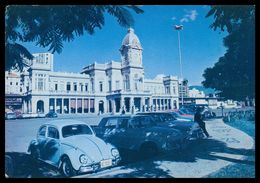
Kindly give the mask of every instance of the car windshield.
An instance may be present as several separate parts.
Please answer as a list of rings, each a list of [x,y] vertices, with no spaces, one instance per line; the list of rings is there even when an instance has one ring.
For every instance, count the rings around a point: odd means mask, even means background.
[[[62,136],[65,138],[70,136],[79,135],[92,135],[92,132],[90,128],[86,125],[82,124],[77,124],[79,125],[72,125],[64,126],[62,129]]]

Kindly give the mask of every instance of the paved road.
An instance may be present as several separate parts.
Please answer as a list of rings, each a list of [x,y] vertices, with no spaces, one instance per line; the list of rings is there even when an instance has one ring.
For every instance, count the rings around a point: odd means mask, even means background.
[[[148,160],[140,161],[133,156],[130,164],[123,164],[120,166],[97,173],[78,176],[76,177],[85,178],[93,178],[97,177],[101,178],[120,177],[198,177],[207,177],[207,175],[217,171],[221,168],[234,163],[249,163],[254,164],[254,161],[244,161],[245,155],[250,155],[254,150],[254,140],[246,134],[223,123],[222,119],[216,119],[211,121],[207,121],[207,127],[208,131],[212,136],[212,138],[193,142],[188,149],[182,152],[173,152],[155,157]],[[37,128],[48,119],[30,119],[28,120],[11,120],[5,121],[5,149],[6,152],[16,152],[18,157],[23,160],[27,158],[26,153],[29,142],[36,136]],[[37,170],[36,174],[32,175],[29,173],[30,169],[28,169],[28,174],[21,177],[59,177],[59,174],[49,167],[45,165],[41,165]],[[79,116],[72,118],[84,121],[90,124],[96,124],[100,118],[100,116],[94,116],[88,117]],[[27,165],[25,161],[21,166],[27,167]]]

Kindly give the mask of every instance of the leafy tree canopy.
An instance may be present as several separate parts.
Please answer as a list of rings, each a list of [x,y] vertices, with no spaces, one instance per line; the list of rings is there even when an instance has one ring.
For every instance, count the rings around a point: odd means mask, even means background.
[[[206,87],[210,87],[220,91],[220,95],[229,99],[239,100],[243,100],[248,97],[249,98],[255,98],[255,6],[212,6],[206,17],[214,16],[215,20],[210,27],[215,30],[219,28],[223,31],[226,28],[229,34],[229,35],[225,37],[223,41],[225,46],[227,50],[224,56],[220,57],[217,63],[211,68],[207,68],[204,72],[203,77],[206,79],[201,83]]]
[[[134,11],[136,13],[144,13],[138,6],[130,5],[126,6],[104,5],[54,5],[50,6],[46,5],[13,5],[6,7],[5,16],[5,70],[9,70],[15,68],[21,71],[25,63],[24,61],[27,59],[31,60],[33,57],[27,49],[16,41],[27,42],[35,42],[37,46],[48,47],[48,51],[60,53],[62,52],[63,44],[64,41],[73,41],[76,36],[81,36],[85,33],[92,34],[95,32],[95,28],[101,29],[105,23],[104,14],[107,13],[117,18],[118,23],[122,26],[127,27],[133,25],[134,21],[130,11]]]

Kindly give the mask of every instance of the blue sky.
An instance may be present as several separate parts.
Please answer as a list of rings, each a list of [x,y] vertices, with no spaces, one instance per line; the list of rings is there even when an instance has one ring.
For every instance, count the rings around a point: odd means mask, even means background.
[[[217,60],[225,53],[226,49],[223,45],[223,39],[227,34],[226,32],[214,31],[208,27],[213,21],[213,17],[204,18],[210,8],[209,6],[197,5],[188,6],[174,5],[146,5],[141,7],[145,12],[142,14],[134,14],[135,24],[133,27],[136,34],[139,38],[143,48],[143,62],[145,74],[145,78],[153,78],[158,74],[173,75],[180,76],[180,70],[178,48],[178,40],[177,33],[173,27],[176,24],[181,24],[185,27],[181,32],[181,48],[183,71],[183,76],[189,80],[189,85],[200,85],[203,79],[202,75],[204,70],[208,67],[212,67]],[[105,63],[113,60],[120,61],[120,55],[119,50],[122,41],[127,32],[127,28],[122,27],[117,23],[116,18],[106,14],[105,21],[105,25],[101,30],[97,29],[94,35],[85,35],[77,38],[71,42],[64,42],[64,47],[61,54],[54,53],[54,71],[80,72],[84,66],[91,64],[95,61],[99,63]],[[22,43],[31,53],[40,52],[47,52],[48,48],[37,47],[32,43]]]

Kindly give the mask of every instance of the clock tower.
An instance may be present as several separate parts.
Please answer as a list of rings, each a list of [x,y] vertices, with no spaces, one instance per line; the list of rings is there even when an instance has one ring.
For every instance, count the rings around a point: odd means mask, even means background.
[[[127,35],[124,38],[122,42],[122,45],[120,49],[122,64],[123,67],[129,66],[142,67],[142,48],[139,40],[137,36],[135,35],[134,30],[135,29],[129,28],[128,31]]]
[[[143,91],[144,71],[142,61],[142,52],[143,50],[141,46],[140,42],[133,29],[129,28],[127,32],[127,34],[124,38],[122,42],[121,49],[120,47],[122,70],[122,75],[124,79],[124,90],[129,91]]]

